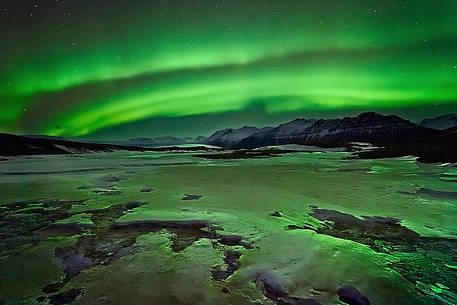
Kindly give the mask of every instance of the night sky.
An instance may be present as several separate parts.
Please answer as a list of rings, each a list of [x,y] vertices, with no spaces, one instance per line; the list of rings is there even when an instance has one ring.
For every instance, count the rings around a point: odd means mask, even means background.
[[[231,1],[190,0],[168,1],[150,0],[98,1],[78,0],[43,0],[39,1],[1,0],[0,8],[0,131],[27,134],[44,134],[60,136],[105,139],[166,135],[192,136],[209,134],[217,128],[247,125],[269,126],[298,117],[336,117],[371,110],[402,115],[413,120],[457,111],[457,0],[382,0],[377,1],[323,0],[265,0]]]

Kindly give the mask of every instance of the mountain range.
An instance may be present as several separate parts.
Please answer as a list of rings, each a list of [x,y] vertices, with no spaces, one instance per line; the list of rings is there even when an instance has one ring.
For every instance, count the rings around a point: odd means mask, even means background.
[[[170,146],[193,143],[207,144],[232,149],[252,149],[262,147],[290,144],[309,145],[324,147],[353,147],[353,142],[370,143],[381,148],[356,154],[361,158],[370,158],[394,156],[417,155],[423,162],[457,162],[457,124],[455,115],[447,115],[425,120],[418,124],[412,122],[395,115],[383,115],[372,112],[366,112],[354,117],[348,117],[333,119],[305,119],[301,118],[273,127],[260,128],[249,126],[238,128],[228,128],[217,131],[208,137],[186,138],[169,137],[149,138],[136,138],[126,141],[98,143],[72,141],[46,136],[22,136],[0,133],[0,156],[8,156],[42,154],[65,154],[120,150],[142,151],[146,150],[155,151],[170,150]],[[171,147],[171,150],[182,150],[182,147]],[[202,151],[209,148],[201,146]],[[188,149],[199,149],[197,146]]]
[[[131,146],[146,147],[171,146],[169,145],[180,145],[192,143],[198,143],[199,139],[189,137],[183,138],[171,136],[164,136],[160,137],[151,138],[147,137],[133,138],[126,141],[117,142],[116,144]]]
[[[40,155],[75,154],[92,153],[96,152],[129,151],[154,151],[158,152],[165,151],[207,151],[214,150],[201,145],[189,147],[169,146],[154,147],[130,145],[120,145],[109,143],[99,143],[75,141],[71,141],[59,138],[50,137],[46,136],[42,137],[34,136],[22,136],[3,133],[0,133],[0,156]],[[130,143],[128,141],[121,143]],[[138,144],[137,141],[132,144]]]
[[[231,148],[254,148],[266,146],[289,144],[296,144],[330,146],[337,146],[352,142],[368,142],[377,145],[382,145],[400,143],[405,142],[435,133],[435,130],[415,124],[409,121],[394,115],[386,116],[372,112],[367,112],[354,117],[347,117],[340,119],[296,119],[273,128],[257,129],[253,127],[244,127],[240,129],[226,129],[216,132],[207,139],[204,143],[208,144]]]
[[[252,134],[243,138],[246,133],[239,132],[244,129],[227,129],[215,132],[211,137],[206,139],[205,143],[235,149],[250,149],[267,146],[290,144],[312,145],[322,147],[354,147],[353,142],[362,142],[374,144],[380,148],[356,152],[353,157],[362,158],[379,158],[396,157],[412,155],[417,156],[420,162],[446,162],[453,163],[457,162],[457,123],[454,115],[447,115],[422,121],[419,125],[394,115],[387,116],[372,112],[367,112],[354,117],[347,117],[340,119],[296,119],[273,128],[259,129],[257,133],[253,128],[249,128]],[[224,138],[229,130],[232,141],[219,140]]]
[[[59,138],[31,136],[21,136],[3,133],[0,133],[0,155],[5,156],[30,155],[55,154],[65,154],[84,153],[108,151],[121,150],[141,151],[145,149],[137,147],[131,147],[100,143],[93,143],[70,141]]]
[[[203,143],[216,146],[227,147],[232,147],[237,145],[240,141],[253,135],[270,131],[272,128],[270,127],[260,128],[248,126],[245,126],[237,129],[229,128],[217,131],[211,135],[207,138],[203,140]]]

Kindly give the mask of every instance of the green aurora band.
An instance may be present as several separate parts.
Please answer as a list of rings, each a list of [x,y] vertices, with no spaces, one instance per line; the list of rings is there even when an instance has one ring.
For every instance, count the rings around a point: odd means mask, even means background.
[[[416,108],[457,104],[457,0],[432,1],[288,1],[251,1],[72,1],[44,1],[34,8],[35,2],[8,5],[0,24],[0,33],[3,43],[0,59],[0,130],[5,132],[34,133],[72,137],[86,136],[104,129],[142,120],[219,114],[230,112],[241,112],[259,104],[266,114],[290,113],[296,115],[311,113],[343,112],[348,109],[383,109]]]

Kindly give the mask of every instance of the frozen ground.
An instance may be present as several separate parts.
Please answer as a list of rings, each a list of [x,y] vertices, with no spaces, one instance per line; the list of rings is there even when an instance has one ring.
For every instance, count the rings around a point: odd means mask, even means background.
[[[111,153],[65,156],[22,157],[0,162],[0,304],[117,304],[121,305],[180,304],[270,304],[284,305],[329,304],[419,305],[424,304],[457,304],[457,169],[452,167],[420,164],[409,158],[382,160],[346,160],[346,152],[294,153],[272,158],[236,160],[210,160],[193,157],[189,154],[140,153]]]

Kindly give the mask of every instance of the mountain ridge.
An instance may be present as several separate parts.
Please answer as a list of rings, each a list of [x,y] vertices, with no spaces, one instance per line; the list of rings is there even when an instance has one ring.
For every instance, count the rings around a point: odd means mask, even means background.
[[[408,141],[418,137],[424,136],[436,132],[431,129],[417,125],[396,115],[390,115],[386,116],[373,112],[364,112],[355,117],[348,117],[333,119],[320,119],[313,121],[313,119],[305,121],[301,129],[287,129],[280,133],[277,131],[286,126],[290,126],[295,120],[278,126],[272,129],[270,133],[260,135],[256,134],[241,140],[236,148],[253,148],[265,146],[288,144],[302,144],[329,143],[368,142],[374,144],[388,144]]]
[[[425,119],[420,122],[419,125],[430,128],[441,130],[443,130],[457,126],[457,113],[451,113],[431,118]]]
[[[232,147],[238,144],[241,140],[254,134],[266,131],[270,129],[270,127],[259,128],[251,126],[244,126],[240,128],[226,128],[215,132],[203,141],[206,144],[225,147]]]
[[[214,150],[203,146],[185,147],[172,146],[162,147],[145,147],[121,145],[107,143],[81,142],[43,137],[33,136],[35,137],[29,137],[4,133],[0,133],[0,156],[8,157],[30,155],[51,155],[74,154],[92,153],[99,152],[126,151],[140,152],[151,151],[159,152],[168,151],[203,151]]]
[[[267,127],[261,128],[250,126],[245,126],[238,128],[227,128],[214,132],[210,137],[199,137],[198,141],[192,139],[171,137],[146,138],[148,137],[136,138],[122,142],[80,142],[45,136],[24,136],[0,133],[0,155],[5,156],[52,154],[66,154],[121,150],[134,151],[153,151],[182,150],[187,148],[174,146],[152,147],[159,142],[185,142],[190,141],[233,149],[253,149],[268,146],[291,144],[325,147],[353,147],[354,142],[370,143],[381,148],[358,154],[362,158],[372,158],[409,155],[417,155],[423,160],[430,162],[434,161],[457,162],[457,146],[453,144],[457,139],[457,127],[441,130],[433,129],[421,126],[395,115],[384,115],[373,112],[365,112],[356,116],[332,119],[313,119],[298,118],[274,127]],[[197,150],[197,146],[188,149]],[[209,148],[202,146],[202,151]]]
[[[32,155],[55,154],[67,154],[110,151],[119,150],[144,151],[143,148],[100,143],[80,142],[54,138],[48,137],[40,137],[36,136],[30,137],[4,133],[0,133],[0,155],[5,156]]]

